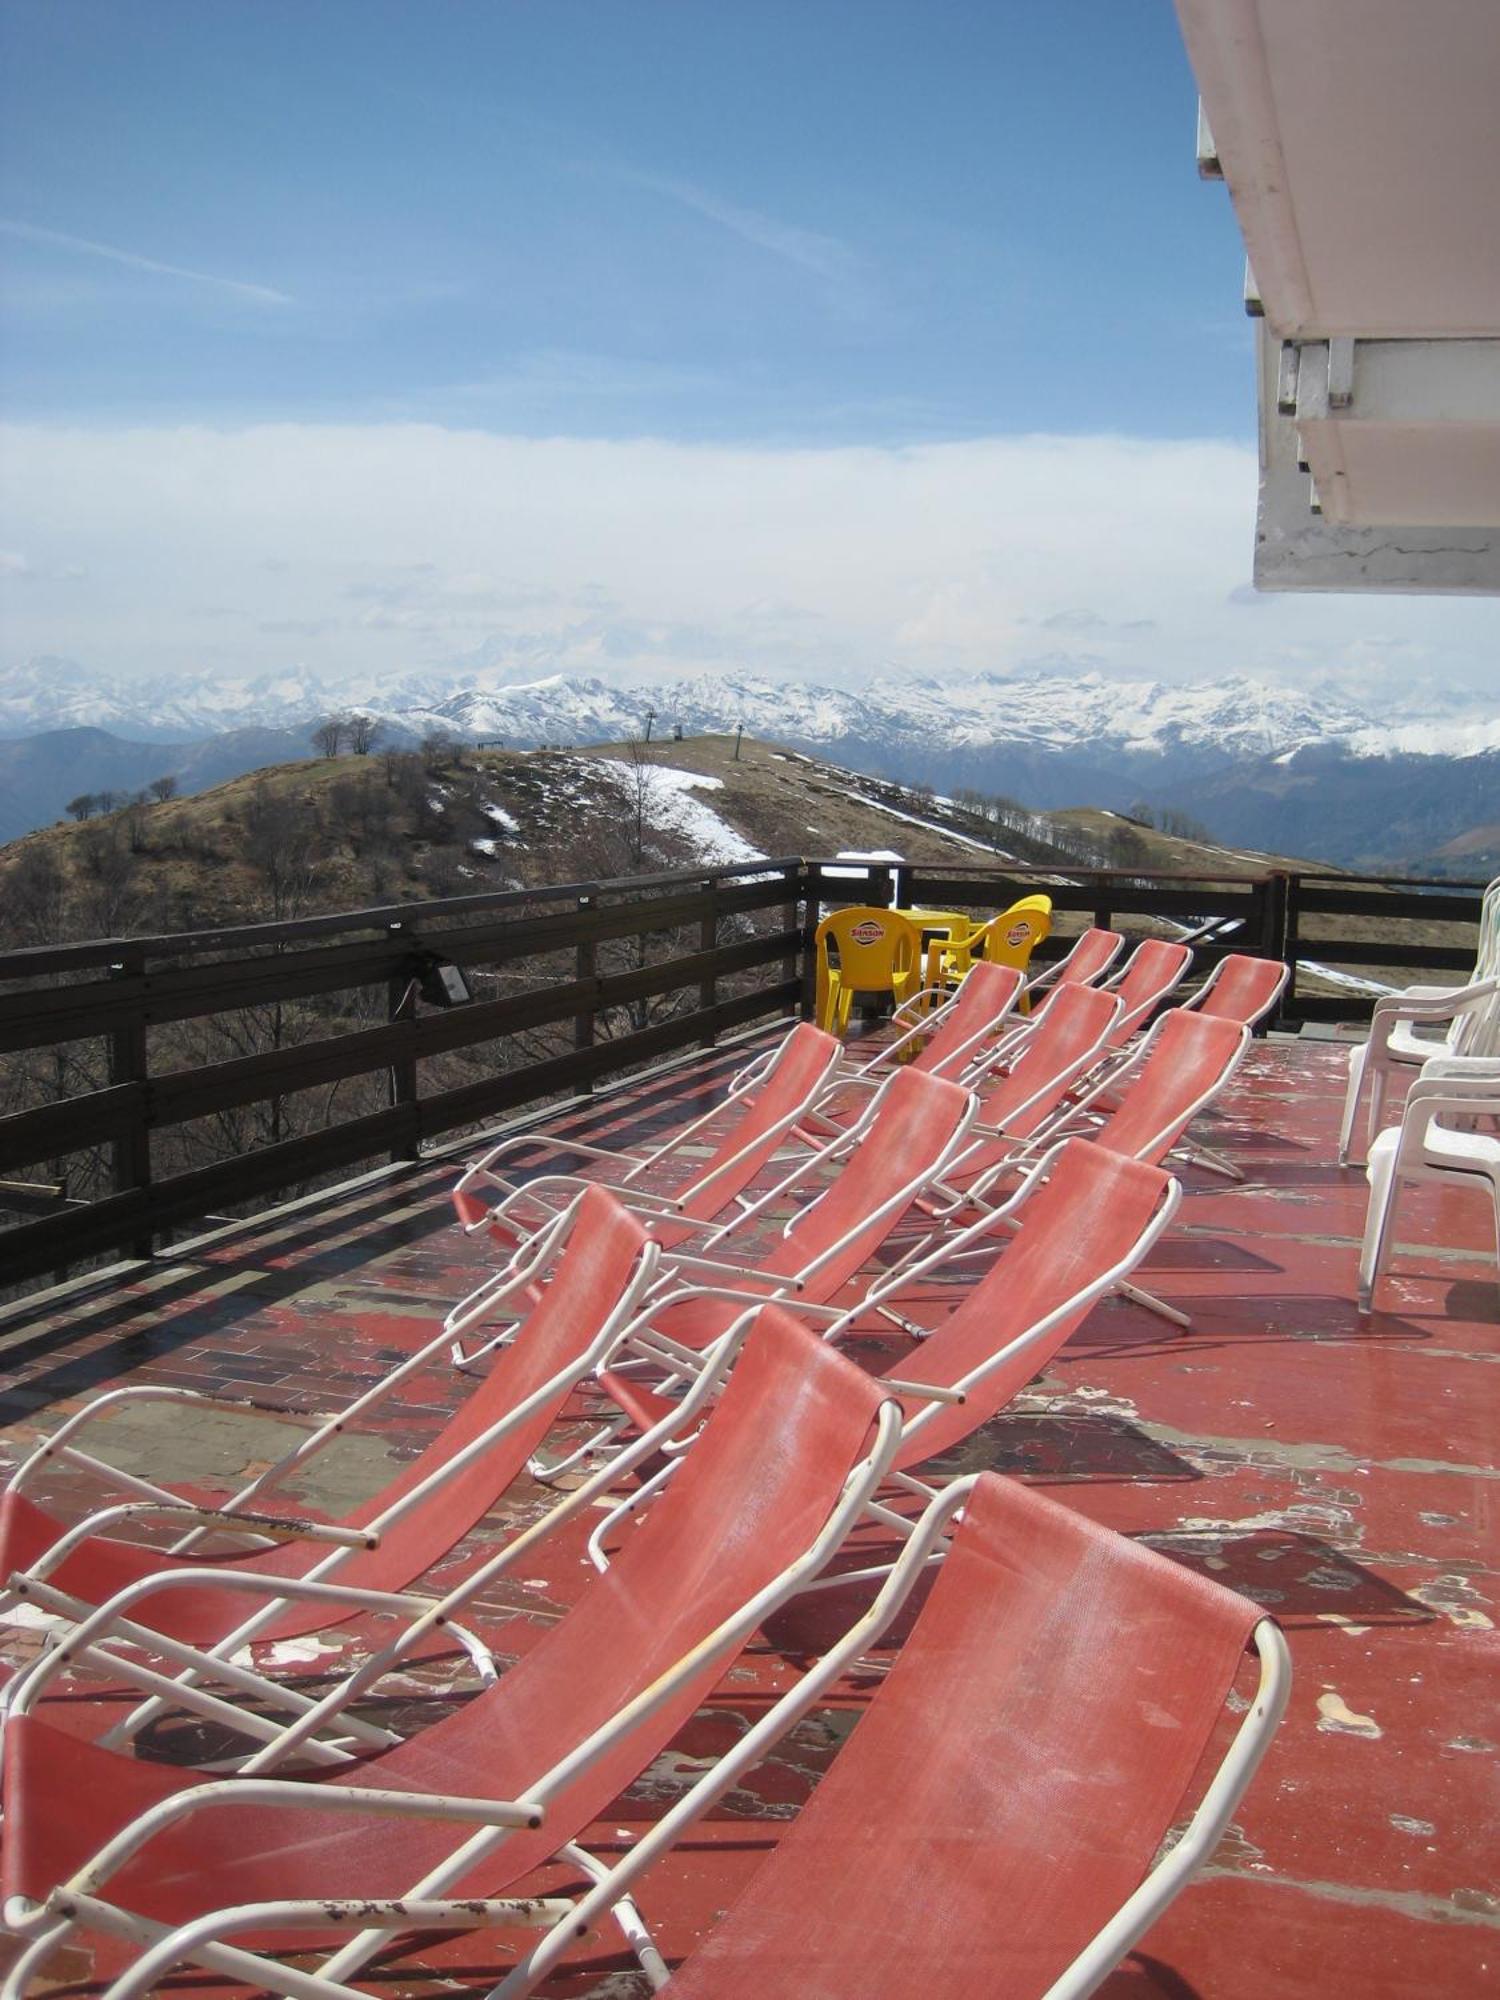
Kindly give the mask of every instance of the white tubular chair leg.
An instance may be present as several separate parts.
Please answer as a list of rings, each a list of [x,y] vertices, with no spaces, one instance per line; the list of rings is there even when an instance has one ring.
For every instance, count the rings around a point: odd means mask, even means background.
[[[1377,1059],[1372,1065],[1367,1062],[1369,1088],[1361,1162],[1368,1160],[1372,1148],[1382,1127],[1382,1115],[1390,1066],[1387,1062]]]
[[[1359,1267],[1358,1292],[1358,1309],[1364,1315],[1372,1312],[1375,1287],[1388,1253],[1398,1195],[1398,1177],[1399,1129],[1391,1128],[1373,1145],[1367,1172],[1370,1184],[1370,1193]]]
[[[1364,1073],[1370,1045],[1364,1042],[1350,1048],[1348,1056],[1348,1081],[1338,1140],[1337,1159],[1340,1166],[1349,1165],[1354,1126],[1358,1111]]]

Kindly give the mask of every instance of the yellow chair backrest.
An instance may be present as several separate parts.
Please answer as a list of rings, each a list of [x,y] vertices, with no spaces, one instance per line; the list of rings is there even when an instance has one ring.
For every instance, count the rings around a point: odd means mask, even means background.
[[[970,955],[1025,971],[1034,947],[1050,934],[1052,919],[1052,902],[1050,896],[1035,894],[1022,898],[992,919],[969,942]]]
[[[857,906],[833,912],[821,922],[816,930],[817,1018],[819,1026],[841,1031],[847,1019],[855,992],[890,992],[898,1002],[914,990],[920,978],[922,935],[920,927],[895,911],[871,906]]]

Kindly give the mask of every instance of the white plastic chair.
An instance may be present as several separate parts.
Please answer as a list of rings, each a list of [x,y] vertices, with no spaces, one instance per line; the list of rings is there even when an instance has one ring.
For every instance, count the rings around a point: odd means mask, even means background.
[[[1496,973],[1449,993],[1391,995],[1375,1003],[1369,1040],[1350,1049],[1348,1083],[1338,1142],[1338,1161],[1341,1166],[1364,1162],[1350,1160],[1359,1105],[1366,1083],[1370,1087],[1362,1152],[1367,1152],[1379,1126],[1386,1082],[1392,1071],[1418,1069],[1434,1057],[1488,1056],[1496,1052],[1497,1031],[1500,1027],[1500,975]],[[1422,1028],[1446,1030],[1441,1036],[1420,1033]]]
[[[1370,1195],[1359,1269],[1358,1303],[1361,1313],[1372,1312],[1375,1286],[1388,1257],[1400,1189],[1404,1183],[1430,1180],[1488,1187],[1494,1207],[1498,1257],[1500,1253],[1500,1134],[1475,1129],[1476,1120],[1500,1117],[1500,1059],[1438,1057],[1429,1062],[1410,1090],[1400,1124],[1381,1131],[1371,1146],[1367,1173]]]

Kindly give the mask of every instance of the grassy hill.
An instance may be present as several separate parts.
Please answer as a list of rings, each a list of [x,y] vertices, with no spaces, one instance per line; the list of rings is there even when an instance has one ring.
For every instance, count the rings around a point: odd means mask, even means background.
[[[1231,875],[1260,871],[1273,857],[1222,849],[1090,809],[1050,814],[970,794],[961,803],[875,779],[758,741],[702,736],[650,745],[599,745],[577,750],[394,752],[274,765],[191,796],[136,803],[44,829],[0,849],[0,936],[10,946],[84,936],[183,929],[503,888],[602,878],[774,854],[892,850],[915,862],[1196,870]]]

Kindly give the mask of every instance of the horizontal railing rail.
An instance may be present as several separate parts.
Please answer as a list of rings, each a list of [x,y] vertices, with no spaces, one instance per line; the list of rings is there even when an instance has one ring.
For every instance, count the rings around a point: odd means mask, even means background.
[[[1481,885],[1269,871],[1260,874],[1156,873],[1011,864],[859,862],[779,858],[630,879],[562,884],[187,933],[105,939],[0,952],[0,1064],[32,1066],[0,1119],[0,1180],[12,1179],[14,1224],[0,1232],[0,1285],[122,1251],[147,1256],[170,1232],[377,1159],[415,1159],[424,1143],[596,1084],[756,1022],[812,1009],[815,926],[828,906],[854,901],[989,913],[1040,887],[1060,911],[1103,925],[1192,936],[1201,971],[1232,950],[1294,961],[1280,1021],[1360,1017],[1371,1003],[1357,991],[1307,991],[1319,966],[1351,978],[1423,970],[1461,975],[1471,961]],[[260,1108],[266,1119],[254,1142],[203,1162],[169,1136],[202,1120],[231,1119]],[[419,1005],[419,980],[435,956],[459,967],[476,995],[446,1012]],[[69,1198],[66,1166],[83,1158],[103,1167],[91,1199]],[[280,1109],[311,1092],[327,1093],[315,1122],[289,1130]],[[1068,949],[1061,931],[1041,947],[1042,960]]]

